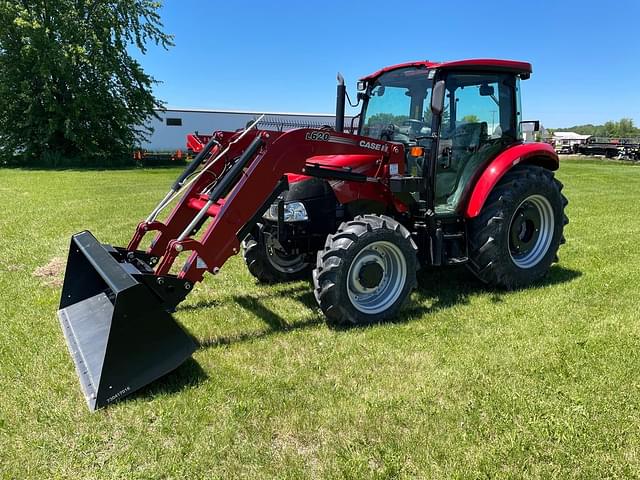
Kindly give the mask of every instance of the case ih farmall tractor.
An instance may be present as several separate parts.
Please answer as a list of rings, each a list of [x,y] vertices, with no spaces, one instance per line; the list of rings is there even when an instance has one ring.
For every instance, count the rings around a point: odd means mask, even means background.
[[[464,265],[485,284],[511,289],[528,285],[546,275],[563,240],[566,200],[553,173],[560,164],[551,145],[521,141],[520,80],[530,77],[530,63],[496,60],[468,60],[438,63],[422,61],[388,67],[361,79],[358,85],[361,105],[357,134],[344,133],[345,86],[338,84],[336,127],[270,132],[251,127],[239,132],[216,132],[145,221],[141,222],[126,249],[99,243],[88,230],[72,236],[59,316],[88,404],[92,410],[116,401],[180,365],[196,349],[196,343],[170,315],[206,272],[217,274],[228,258],[243,250],[248,269],[261,282],[287,281],[311,276],[316,300],[331,325],[364,325],[393,318],[416,284],[416,271],[422,266]],[[164,221],[157,220],[162,210],[176,198],[180,199]],[[154,234],[148,248],[139,248],[145,234]],[[178,256],[187,257],[180,270],[176,270]]]

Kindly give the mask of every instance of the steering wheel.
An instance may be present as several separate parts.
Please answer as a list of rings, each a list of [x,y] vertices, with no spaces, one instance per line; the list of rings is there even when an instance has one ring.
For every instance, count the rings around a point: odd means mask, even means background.
[[[408,119],[404,121],[404,125],[409,127],[409,135],[415,137],[420,135],[423,128],[427,127],[426,123],[420,120],[416,119]]]
[[[381,129],[380,134],[380,139],[386,141],[393,141],[395,134],[398,129],[399,128],[395,125],[393,124],[389,124],[387,125]]]

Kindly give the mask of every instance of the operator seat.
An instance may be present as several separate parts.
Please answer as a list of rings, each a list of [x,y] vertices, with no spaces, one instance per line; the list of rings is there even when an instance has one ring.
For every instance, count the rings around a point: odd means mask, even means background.
[[[454,190],[436,210],[439,213],[445,213],[453,212],[458,208],[458,204],[463,195],[468,189],[472,180],[478,172],[490,160],[494,158],[503,150],[504,146],[500,140],[495,139],[484,144],[474,153],[470,157],[464,166],[460,169]]]
[[[488,137],[487,132],[487,122],[471,122],[458,125],[451,135],[451,144],[448,165],[439,159],[438,163],[436,183],[436,204],[445,203],[447,199],[456,189],[459,182],[460,174],[468,162],[486,141]]]

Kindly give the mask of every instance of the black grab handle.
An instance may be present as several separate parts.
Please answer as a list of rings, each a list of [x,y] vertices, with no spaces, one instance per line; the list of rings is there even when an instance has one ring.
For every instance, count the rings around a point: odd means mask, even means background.
[[[205,146],[196,156],[193,161],[189,164],[174,183],[171,190],[176,191],[181,188],[184,182],[198,167],[210,152],[215,145],[221,145],[215,138],[215,136],[212,136],[208,143]]]

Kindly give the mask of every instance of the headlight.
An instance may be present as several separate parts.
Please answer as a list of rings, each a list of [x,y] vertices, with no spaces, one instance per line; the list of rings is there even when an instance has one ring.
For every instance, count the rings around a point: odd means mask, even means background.
[[[304,204],[300,202],[286,202],[284,205],[284,222],[295,222],[308,220],[308,216]],[[278,221],[278,202],[274,202],[263,216],[265,219],[276,222]]]

